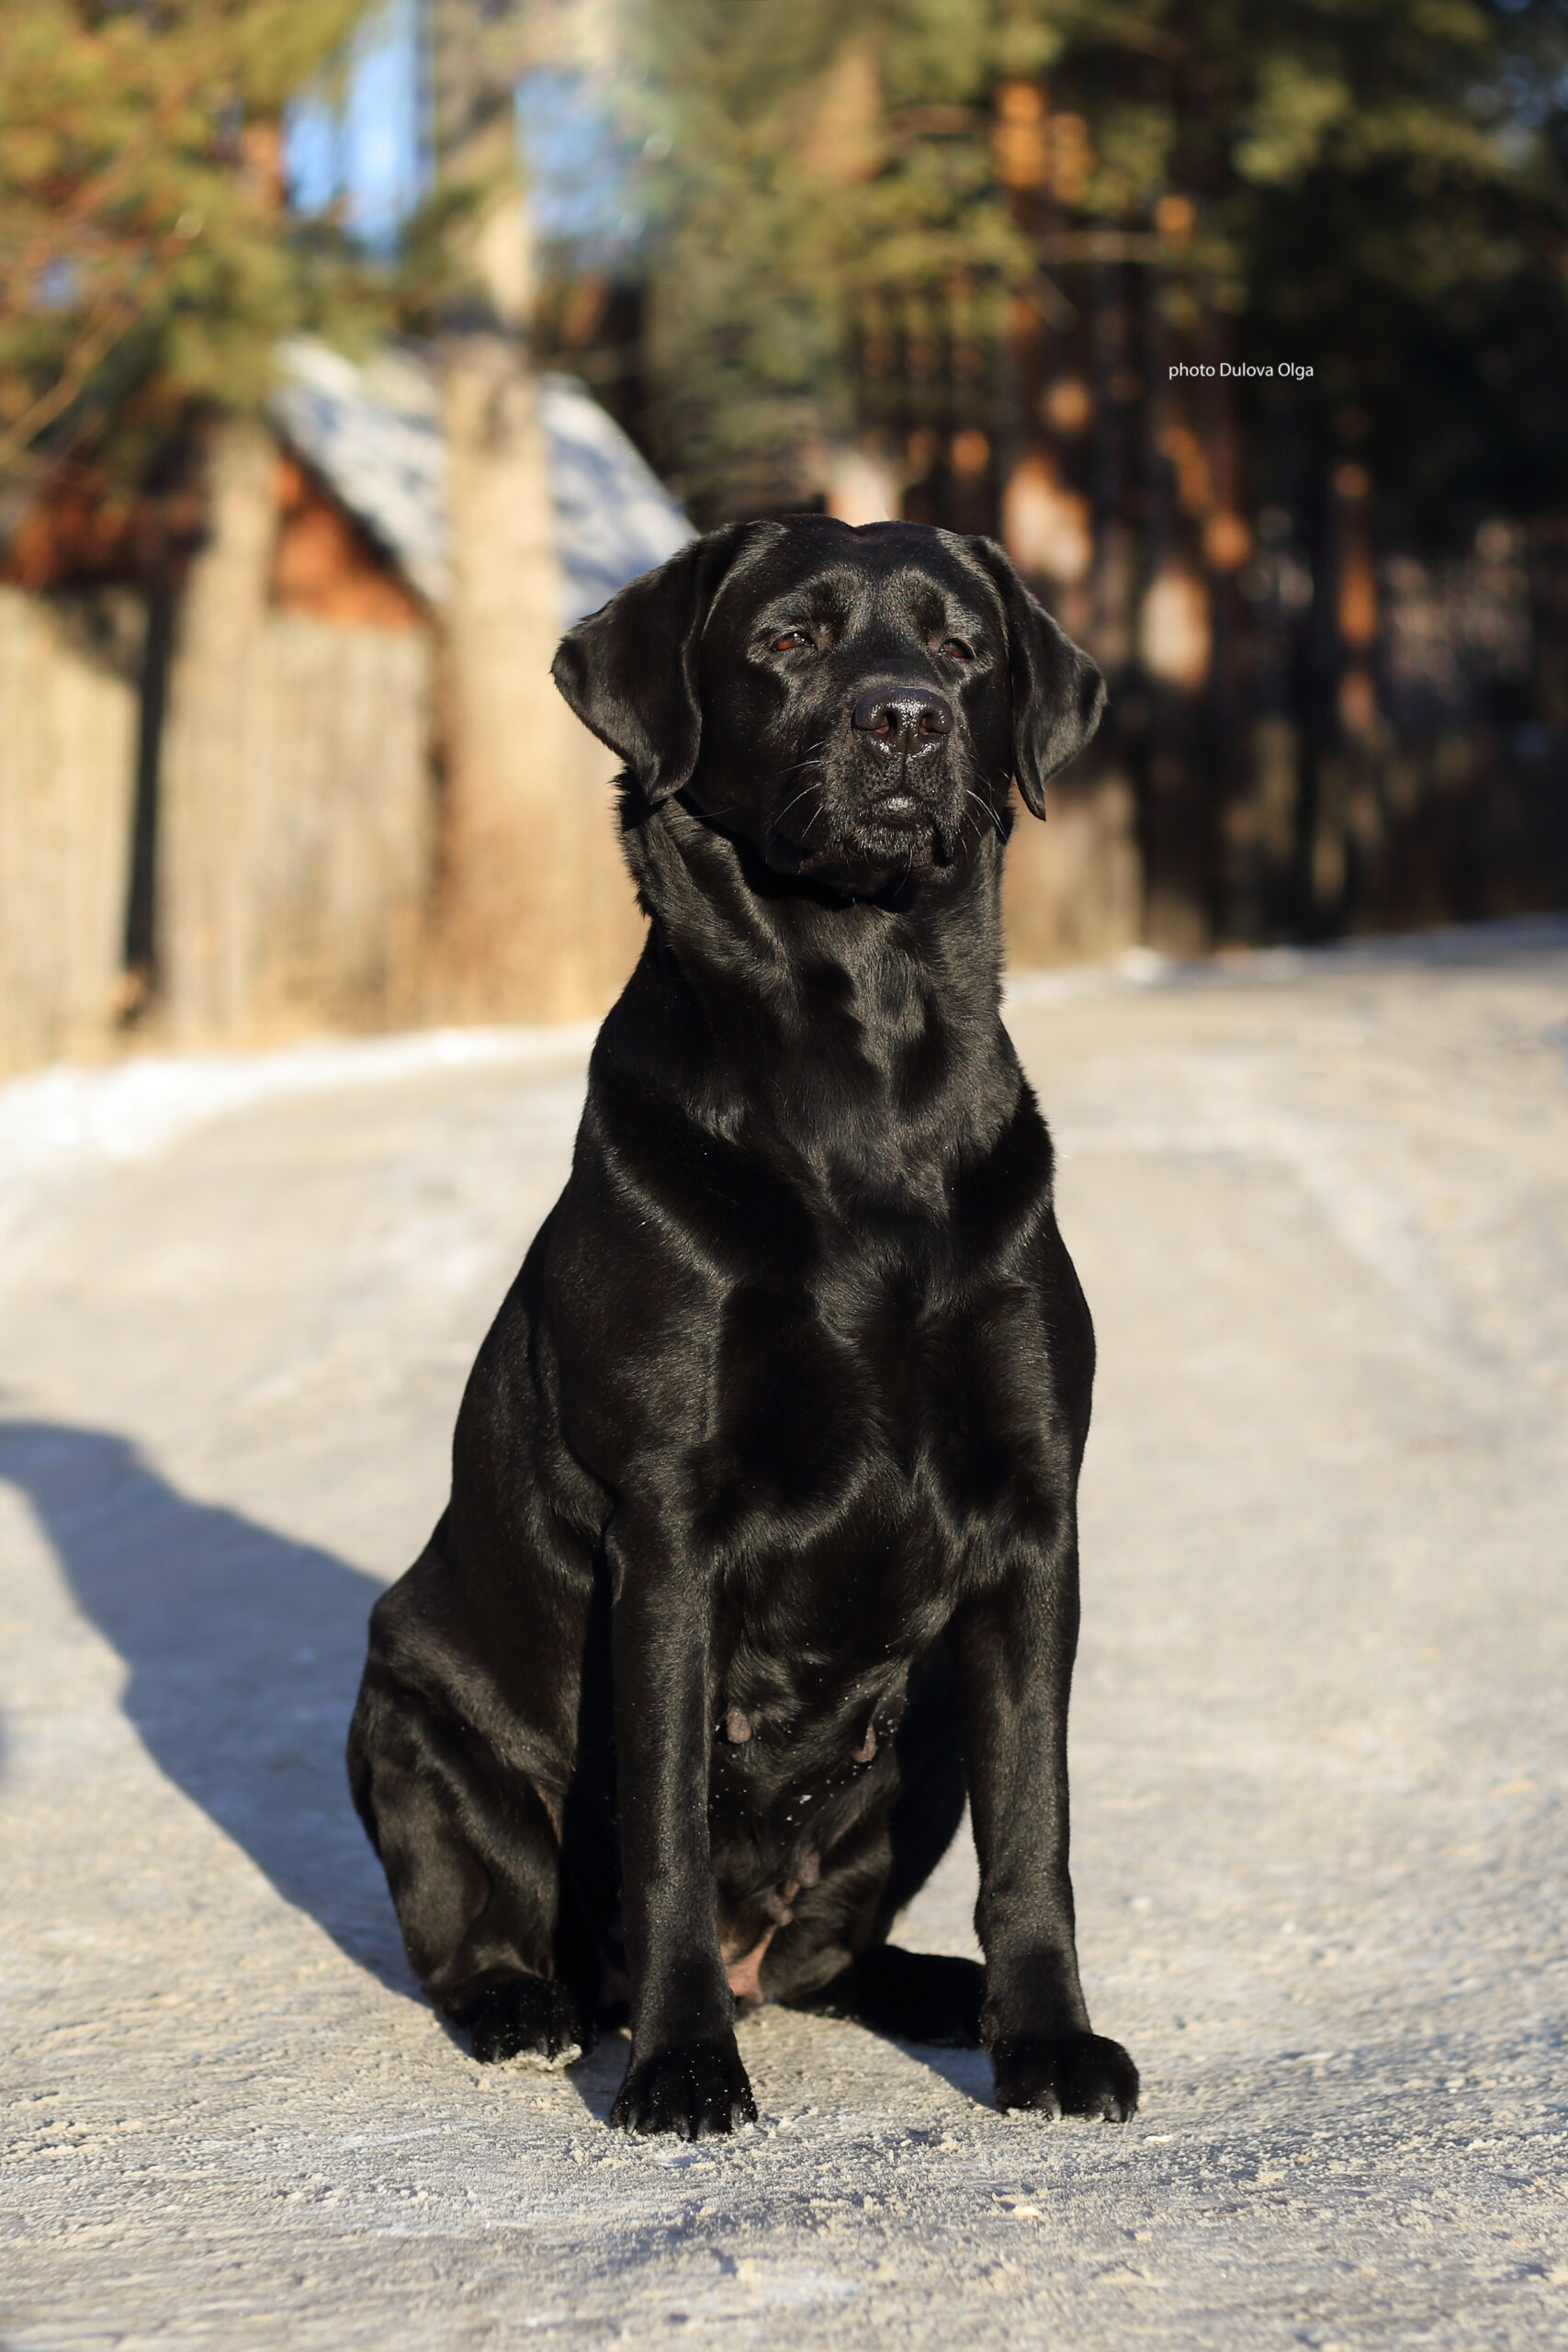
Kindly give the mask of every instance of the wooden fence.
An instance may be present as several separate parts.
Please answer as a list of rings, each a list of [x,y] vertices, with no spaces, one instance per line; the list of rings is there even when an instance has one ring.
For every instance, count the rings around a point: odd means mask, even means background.
[[[205,536],[177,596],[167,664],[146,707],[161,711],[155,762],[138,758],[145,604],[128,589],[51,598],[0,587],[0,1069],[107,1052],[130,1033],[142,1043],[250,1045],[313,1028],[374,1029],[434,1020],[552,1021],[592,1015],[608,1006],[637,956],[642,929],[615,831],[614,761],[567,710],[547,676],[561,606],[545,456],[529,381],[502,341],[476,336],[449,356],[446,390],[454,593],[438,623],[404,593],[383,596],[371,627],[359,603],[334,619],[288,606],[280,531],[278,446],[262,427],[224,426],[209,448]],[[1137,936],[1143,900],[1134,797],[1125,777],[1102,765],[1053,793],[1050,825],[1019,820],[1007,901],[1014,960],[1039,964],[1106,956]],[[143,1004],[128,974],[128,930],[152,946],[152,994]]]
[[[186,589],[172,665],[159,791],[157,1019],[175,1041],[243,1041],[302,1026],[377,1027],[418,1016],[423,993],[435,834],[432,759],[434,651],[427,630],[338,626],[268,608],[276,452],[265,433],[231,430],[213,451],[209,537]]]
[[[100,1052],[112,1033],[122,987],[138,720],[138,694],[133,679],[144,615],[138,600],[123,595],[106,613],[102,604],[56,602],[0,585],[0,1067],[26,1068],[62,1056]]]
[[[143,1043],[247,1045],[312,1028],[370,1029],[437,1019],[550,1021],[595,1013],[610,1002],[637,956],[642,929],[615,832],[612,756],[588,735],[555,693],[547,670],[558,632],[558,584],[543,447],[528,384],[506,347],[479,341],[453,365],[449,390],[455,592],[439,626],[405,595],[374,626],[311,616],[279,599],[277,446],[264,429],[230,425],[209,448],[206,534],[179,594],[162,706],[151,829],[154,986],[133,1033]],[[0,1069],[111,1050],[138,996],[126,970],[146,605],[130,589],[47,597],[0,587]]]

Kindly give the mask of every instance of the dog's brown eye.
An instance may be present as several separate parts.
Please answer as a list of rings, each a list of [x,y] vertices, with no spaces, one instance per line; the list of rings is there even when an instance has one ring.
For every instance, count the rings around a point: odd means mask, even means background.
[[[973,647],[962,639],[952,637],[945,639],[939,650],[944,655],[965,661],[971,661],[976,658]]]
[[[810,645],[813,641],[808,632],[805,628],[797,628],[783,633],[773,641],[772,650],[776,652],[784,652]]]

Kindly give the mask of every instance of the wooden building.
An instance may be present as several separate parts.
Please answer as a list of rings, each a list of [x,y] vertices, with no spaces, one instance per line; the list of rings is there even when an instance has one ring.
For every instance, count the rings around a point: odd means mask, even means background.
[[[120,504],[92,482],[57,486],[12,528],[0,566],[0,1068],[109,1051],[128,1035],[183,1044],[254,1042],[313,1028],[363,1029],[442,1019],[553,1020],[592,1013],[608,1003],[634,957],[641,930],[613,831],[612,761],[555,695],[547,667],[561,628],[685,537],[684,519],[581,387],[530,376],[504,336],[468,336],[441,361],[402,354],[361,369],[316,345],[289,352],[275,425],[223,424],[207,433],[181,485]]]

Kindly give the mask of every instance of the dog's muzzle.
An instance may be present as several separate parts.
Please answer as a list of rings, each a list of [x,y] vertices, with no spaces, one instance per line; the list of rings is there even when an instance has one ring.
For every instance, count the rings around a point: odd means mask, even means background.
[[[851,711],[850,752],[840,777],[841,821],[845,836],[863,855],[905,857],[921,838],[941,861],[952,854],[964,795],[954,767],[956,721],[953,706],[942,693],[923,682],[884,679],[860,692]]]
[[[840,706],[827,757],[802,762],[791,775],[807,774],[807,786],[794,793],[770,828],[767,854],[782,869],[854,881],[895,871],[911,874],[951,863],[959,843],[965,797],[964,747],[956,711],[943,694],[925,682],[886,677],[852,691],[854,700]]]
[[[936,690],[920,684],[883,682],[858,696],[851,718],[855,741],[871,753],[871,797],[863,813],[877,826],[901,831],[931,822],[938,813],[930,804],[934,768],[954,729],[952,705]]]

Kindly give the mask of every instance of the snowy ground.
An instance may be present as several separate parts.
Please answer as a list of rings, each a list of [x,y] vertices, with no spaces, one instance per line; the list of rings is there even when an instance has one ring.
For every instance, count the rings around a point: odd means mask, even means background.
[[[581,1037],[425,1039],[36,1080],[0,1092],[0,1826],[5,1853],[0,2336],[10,2350],[648,2344],[1179,2346],[1554,2346],[1568,2339],[1565,1768],[1568,1764],[1568,926],[1534,926],[1421,948],[1021,986],[1010,1017],[1059,1138],[1062,1220],[1098,1317],[1103,1361],[1085,1493],[1086,1628],[1074,1723],[1076,1876],[1092,2009],[1142,2065],[1145,2107],[1127,2130],[998,2118],[978,2057],[921,2054],[840,2026],[766,2014],[742,2030],[762,2120],[732,2143],[630,2143],[604,2129],[622,2046],[567,2076],[476,2067],[412,1993],[378,1873],[345,1804],[340,1754],[369,1599],[417,1550],[441,1502],[450,1418],[471,1351],[566,1164],[583,1077]],[[968,1852],[920,1900],[907,1939],[970,1950]]]

